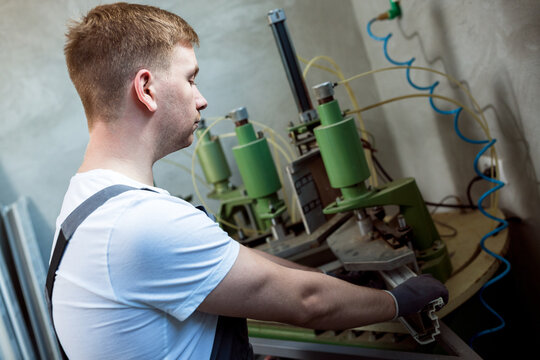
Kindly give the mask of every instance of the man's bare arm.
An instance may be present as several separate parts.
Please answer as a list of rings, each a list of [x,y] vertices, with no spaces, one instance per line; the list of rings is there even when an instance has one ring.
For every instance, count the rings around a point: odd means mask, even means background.
[[[322,271],[316,268],[314,268],[302,265],[279,257],[257,249],[249,249],[255,252],[259,255],[275,263],[292,269],[296,269],[306,271],[318,272],[322,272]]]
[[[391,295],[385,291],[353,285],[335,278],[316,272],[294,269],[277,264],[249,248],[241,246],[237,260],[223,281],[213,290],[199,307],[199,311],[223,315],[281,322],[309,328],[326,329],[345,329],[393,319],[397,311]]]

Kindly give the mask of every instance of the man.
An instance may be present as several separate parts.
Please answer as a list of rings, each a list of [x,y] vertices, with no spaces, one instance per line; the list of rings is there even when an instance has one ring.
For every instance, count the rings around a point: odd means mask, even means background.
[[[65,235],[64,221],[80,205],[94,194],[112,185],[127,185],[137,189],[118,194],[92,212],[76,227],[57,269],[51,265],[54,285],[52,296],[53,321],[61,346],[69,358],[78,359],[159,359],[251,358],[252,354],[246,336],[245,318],[276,321],[317,329],[344,329],[392,319],[399,315],[417,311],[430,300],[448,295],[444,286],[432,278],[417,277],[416,295],[410,295],[410,284],[393,293],[356,286],[265,253],[244,247],[233,240],[202,212],[186,202],[171,196],[165,190],[153,187],[152,165],[159,159],[191,144],[201,113],[208,104],[195,85],[198,68],[193,46],[198,44],[197,34],[182,18],[154,7],[119,3],[97,7],[69,29],[65,51],[69,74],[79,94],[86,113],[90,137],[84,160],[78,172],[71,180],[57,222],[57,239]]]

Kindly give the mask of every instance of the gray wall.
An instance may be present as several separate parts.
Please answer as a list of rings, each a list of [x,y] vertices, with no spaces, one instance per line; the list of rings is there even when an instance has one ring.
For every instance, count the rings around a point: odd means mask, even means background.
[[[415,65],[426,66],[448,73],[467,84],[483,109],[503,163],[508,184],[501,192],[501,207],[507,215],[520,217],[524,222],[513,226],[510,256],[513,261],[513,285],[516,291],[516,304],[524,305],[537,324],[540,319],[535,305],[540,301],[540,282],[530,282],[531,274],[539,274],[534,265],[540,261],[540,246],[536,234],[540,233],[539,166],[532,160],[540,156],[538,112],[540,26],[536,17],[540,12],[538,1],[415,1],[403,2],[403,19],[376,24],[373,29],[378,34],[394,33],[389,49],[395,59],[404,60],[416,56]],[[82,107],[65,69],[62,51],[66,21],[105,1],[69,1],[3,0],[0,4],[0,61],[2,86],[0,90],[0,202],[6,204],[23,195],[29,196],[33,204],[34,221],[44,256],[48,256],[56,216],[69,180],[82,159],[88,137]],[[308,58],[321,54],[332,56],[348,76],[388,65],[382,54],[381,45],[367,37],[365,26],[370,19],[387,8],[387,1],[335,1],[279,0],[272,1],[145,1],[182,15],[199,33],[202,42],[197,54],[201,71],[197,83],[210,104],[204,117],[222,116],[237,106],[246,106],[252,119],[267,124],[285,137],[287,123],[297,120],[297,113],[266,17],[267,10],[285,7],[289,29],[298,54]],[[367,128],[376,137],[379,157],[394,177],[415,176],[426,199],[436,201],[451,193],[465,199],[466,185],[473,176],[472,162],[479,146],[465,144],[454,134],[451,117],[434,115],[425,98],[395,103],[363,113]],[[362,107],[395,96],[415,92],[405,83],[403,72],[391,72],[351,82]],[[155,182],[174,194],[187,195],[194,193],[189,173],[164,162],[155,165]],[[464,116],[462,121],[464,134],[473,138],[482,136],[472,119]],[[314,68],[307,77],[308,86],[335,78]],[[192,148],[170,155],[169,159],[190,167]],[[443,81],[436,93],[467,101],[463,95]],[[414,72],[414,80],[421,84],[432,83],[434,76]],[[341,85],[336,91],[343,108],[352,107]],[[215,127],[216,134],[234,131],[231,123],[223,123]],[[240,183],[237,169],[233,166],[233,182]],[[225,149],[234,145],[234,139],[224,139]],[[473,193],[478,197],[482,188],[480,184]]]

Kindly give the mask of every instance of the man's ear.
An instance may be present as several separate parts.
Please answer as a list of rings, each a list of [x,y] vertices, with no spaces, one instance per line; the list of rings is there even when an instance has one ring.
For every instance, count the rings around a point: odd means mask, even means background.
[[[157,108],[156,95],[154,85],[154,78],[152,74],[149,70],[145,69],[140,69],[137,73],[133,81],[134,88],[138,99],[150,112],[155,112]]]

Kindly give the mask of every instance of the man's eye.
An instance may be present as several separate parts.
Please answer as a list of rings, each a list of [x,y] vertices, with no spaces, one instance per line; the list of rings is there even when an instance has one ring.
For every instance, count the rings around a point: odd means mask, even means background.
[[[192,86],[195,85],[196,87],[197,84],[197,82],[196,84],[194,80],[189,80],[189,82]]]

